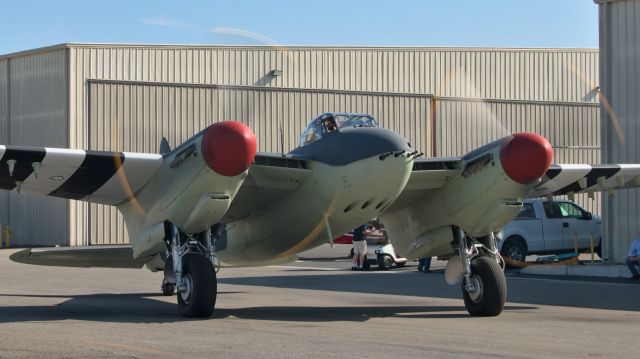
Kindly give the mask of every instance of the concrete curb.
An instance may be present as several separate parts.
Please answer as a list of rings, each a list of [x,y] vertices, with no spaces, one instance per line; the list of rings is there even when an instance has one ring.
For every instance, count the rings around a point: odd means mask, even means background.
[[[548,264],[550,265],[537,265],[533,264],[520,270],[521,274],[546,275],[582,276],[599,277],[622,278],[631,277],[631,274],[626,266],[627,265],[611,264],[588,264],[580,265],[576,264],[568,265]]]

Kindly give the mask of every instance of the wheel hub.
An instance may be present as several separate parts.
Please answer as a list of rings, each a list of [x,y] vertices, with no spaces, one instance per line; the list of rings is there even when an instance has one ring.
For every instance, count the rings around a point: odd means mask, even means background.
[[[509,249],[508,254],[509,257],[516,260],[522,260],[522,254],[521,250],[517,247],[513,247]]]
[[[192,278],[190,274],[187,274],[183,276],[183,282],[180,291],[180,295],[183,301],[183,302],[188,303],[190,299],[192,293],[193,287],[193,282]]]
[[[483,286],[481,278],[477,275],[475,274],[471,276],[471,280],[474,287],[474,291],[468,291],[469,297],[474,303],[478,303],[482,298],[483,294]]]

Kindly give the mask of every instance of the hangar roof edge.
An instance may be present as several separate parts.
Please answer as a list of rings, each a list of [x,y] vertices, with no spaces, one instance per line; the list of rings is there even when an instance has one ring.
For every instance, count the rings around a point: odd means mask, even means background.
[[[598,5],[600,5],[608,3],[618,2],[625,1],[623,0],[593,0],[594,3]]]
[[[15,58],[65,49],[70,48],[88,48],[92,47],[107,48],[162,48],[185,49],[189,48],[210,49],[216,48],[237,49],[263,49],[270,48],[278,50],[309,50],[313,49],[326,50],[343,50],[347,49],[358,50],[379,50],[394,51],[429,50],[434,51],[438,50],[443,51],[498,51],[511,52],[520,51],[543,52],[599,52],[598,48],[570,48],[502,47],[472,47],[422,46],[365,46],[341,45],[250,45],[180,44],[136,44],[114,43],[81,43],[69,42],[9,53],[5,54],[0,54],[0,60]]]

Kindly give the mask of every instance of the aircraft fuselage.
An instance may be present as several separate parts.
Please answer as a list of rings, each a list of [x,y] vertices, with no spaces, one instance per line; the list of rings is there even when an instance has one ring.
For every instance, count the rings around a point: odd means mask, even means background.
[[[401,156],[397,157],[391,156],[383,160],[377,155],[340,166],[334,166],[319,162],[310,162],[311,174],[297,191],[248,218],[227,224],[227,248],[217,252],[221,262],[231,265],[254,265],[289,261],[298,253],[331,241],[330,235],[336,236],[349,231],[375,217],[396,198],[408,180],[413,163],[412,159]]]

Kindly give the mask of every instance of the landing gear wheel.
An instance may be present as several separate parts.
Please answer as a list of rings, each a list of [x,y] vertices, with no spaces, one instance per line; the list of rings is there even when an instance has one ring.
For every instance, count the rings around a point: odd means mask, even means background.
[[[506,280],[503,271],[493,258],[481,256],[473,259],[470,264],[471,272],[471,279],[476,289],[474,292],[468,292],[465,288],[465,281],[462,282],[462,290],[466,309],[472,316],[497,316],[502,312],[506,299]]]
[[[163,279],[161,287],[162,292],[164,296],[171,296],[174,294],[176,286],[174,283],[168,283]]]
[[[394,262],[393,258],[389,255],[385,254],[379,256],[377,261],[378,265],[378,269],[383,270],[387,270],[391,268],[394,263]]]
[[[188,253],[183,258],[183,274],[182,272],[183,283],[185,288],[177,292],[178,302],[178,309],[180,314],[186,317],[207,318],[211,316],[215,305],[217,290],[216,274],[212,263],[203,255],[195,253]]]

